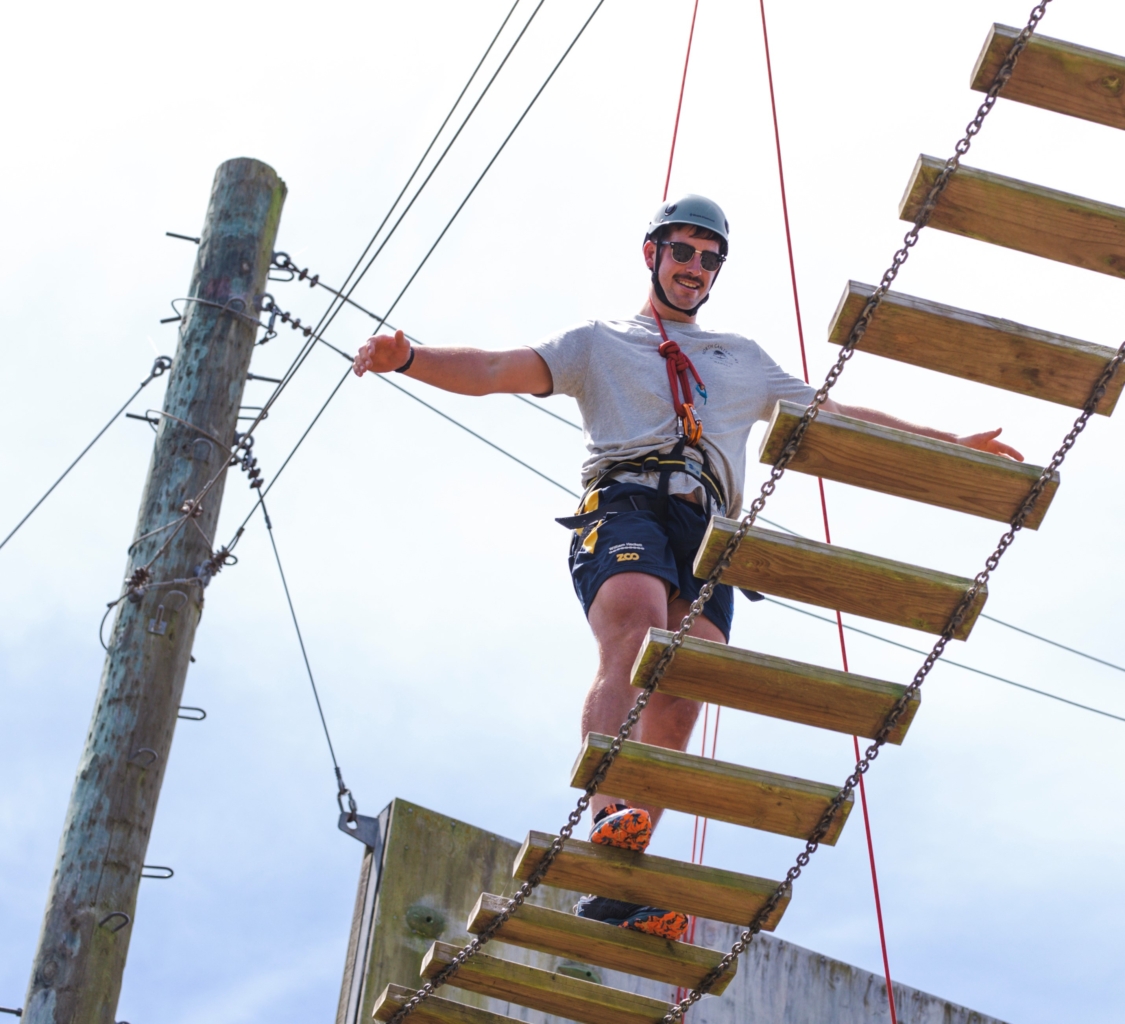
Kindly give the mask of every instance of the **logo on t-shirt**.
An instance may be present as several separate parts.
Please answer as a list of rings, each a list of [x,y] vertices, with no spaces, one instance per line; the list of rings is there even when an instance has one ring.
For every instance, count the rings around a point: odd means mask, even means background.
[[[703,348],[702,354],[709,357],[714,361],[726,365],[733,365],[739,362],[738,357],[728,348],[719,343],[712,343]]]

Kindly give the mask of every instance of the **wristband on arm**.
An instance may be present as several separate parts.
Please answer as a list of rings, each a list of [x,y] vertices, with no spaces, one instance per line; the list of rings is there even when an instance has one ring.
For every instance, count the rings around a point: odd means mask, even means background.
[[[415,348],[411,345],[408,357],[404,364],[395,370],[396,373],[405,373],[411,366],[415,356]]]

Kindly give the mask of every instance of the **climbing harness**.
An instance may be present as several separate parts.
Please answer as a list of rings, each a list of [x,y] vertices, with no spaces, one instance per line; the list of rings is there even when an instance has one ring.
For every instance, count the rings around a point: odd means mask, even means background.
[[[657,349],[665,361],[673,405],[680,422],[681,436],[671,451],[665,454],[657,450],[634,459],[616,462],[600,474],[584,493],[577,514],[555,520],[567,529],[582,530],[602,520],[610,513],[635,510],[654,511],[663,522],[667,517],[670,478],[673,472],[681,471],[699,480],[707,497],[706,510],[708,516],[725,511],[725,495],[705,449],[701,445],[704,424],[695,416],[690,375],[695,380],[695,390],[707,402],[706,386],[691,360],[667,334],[661,318],[651,301],[650,307],[663,341]],[[642,474],[659,472],[656,498],[638,495],[591,507],[591,497],[609,478],[623,472]],[[687,458],[684,451],[689,445],[700,453],[703,462]]]
[[[686,438],[681,438],[673,449],[665,454],[655,450],[635,459],[616,462],[602,473],[588,488],[581,501],[578,513],[572,516],[555,518],[557,523],[570,530],[583,530],[605,519],[608,514],[625,511],[652,511],[662,520],[666,519],[669,497],[668,490],[671,474],[676,471],[684,472],[699,480],[707,496],[707,512],[710,516],[714,508],[725,510],[725,501],[721,485],[704,448],[699,450],[703,456],[702,464],[685,456]],[[622,472],[639,474],[660,473],[656,496],[635,495],[601,504],[594,497],[600,488],[613,477]]]

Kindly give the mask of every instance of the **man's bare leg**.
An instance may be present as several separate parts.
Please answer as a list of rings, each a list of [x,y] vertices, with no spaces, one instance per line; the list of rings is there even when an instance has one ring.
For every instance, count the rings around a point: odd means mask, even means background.
[[[581,724],[583,738],[589,731],[615,736],[640,692],[630,685],[630,673],[641,644],[651,626],[676,630],[689,608],[689,602],[680,598],[668,603],[668,584],[659,578],[641,573],[622,573],[610,577],[599,590],[587,617],[598,645],[599,668],[584,705]],[[638,741],[684,751],[692,732],[700,707],[699,702],[669,696],[656,692],[653,696],[630,737]],[[721,630],[701,615],[690,630],[693,636],[725,643]],[[596,815],[607,804],[619,802],[617,798],[599,793],[591,800],[591,812]],[[647,807],[655,825],[664,809]]]

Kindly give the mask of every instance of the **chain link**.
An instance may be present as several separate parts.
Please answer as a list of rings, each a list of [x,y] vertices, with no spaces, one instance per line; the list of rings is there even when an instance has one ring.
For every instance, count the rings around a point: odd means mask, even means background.
[[[576,805],[534,872],[524,881],[502,912],[436,975],[422,986],[390,1019],[388,1024],[400,1024],[416,1007],[445,983],[496,934],[541,882],[577,826],[647,704],[745,538],[797,452],[808,429],[834,387],[931,216],[940,197],[987,117],[1051,0],[1042,0],[1032,11],[1027,24],[1012,45],[980,107],[929,190],[913,224],[874,293],[869,298],[828,374],[791,434],[764,483],[651,672],[633,706]],[[865,773],[968,612],[978,594],[1104,394],[1109,380],[1125,357],[1125,343],[1103,373],[1083,411],[1055,457],[1034,486],[995,551],[961,601],[919,672],[889,713],[876,738],[825,811],[796,861],[732,948],[706,977],[662,1019],[665,1024],[679,1024],[688,1008],[701,999],[744,951],[777,909],[815,853],[836,816]]]

